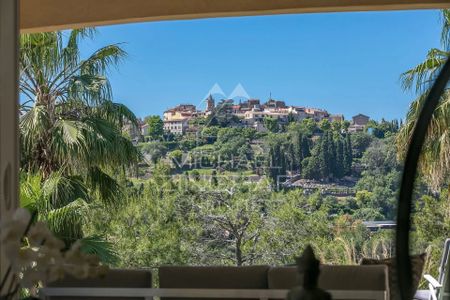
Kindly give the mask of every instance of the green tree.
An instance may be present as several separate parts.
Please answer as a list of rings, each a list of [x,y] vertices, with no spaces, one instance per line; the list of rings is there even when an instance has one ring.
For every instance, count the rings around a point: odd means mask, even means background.
[[[144,119],[145,121],[148,125],[148,134],[152,140],[157,140],[161,138],[163,136],[164,132],[164,123],[160,116],[156,115],[152,115],[154,116],[148,116]]]
[[[151,267],[163,265],[179,265],[193,263],[191,245],[195,245],[195,240],[201,229],[184,203],[185,197],[180,197],[185,193],[182,187],[190,191],[185,194],[191,193],[192,185],[179,182],[179,189],[177,189],[170,175],[170,167],[164,164],[159,163],[154,169],[152,177],[144,183],[143,192],[136,193],[132,187],[128,187],[125,194],[127,205],[113,214],[101,209],[92,209],[91,214],[96,217],[89,223],[91,232],[102,232],[109,240],[113,241],[120,260],[116,265],[123,268]]]
[[[206,140],[208,144],[211,144],[215,142],[217,138],[218,132],[220,128],[216,126],[210,126],[208,127],[204,127],[202,130],[201,134],[202,138]]]
[[[367,133],[363,132],[356,132],[358,133],[349,134],[351,147],[349,150],[353,150],[354,154],[355,157],[360,158],[363,154],[372,141],[373,137]]]
[[[269,131],[274,133],[279,131],[279,126],[278,121],[276,118],[270,117],[265,117],[264,120],[264,125]]]
[[[125,120],[136,124],[136,117],[126,106],[113,102],[110,84],[106,75],[110,67],[115,67],[125,56],[125,52],[117,45],[108,45],[81,59],[79,43],[87,38],[94,37],[93,29],[78,29],[66,33],[56,32],[20,35],[20,92],[27,99],[21,106],[22,113],[19,124],[21,145],[21,169],[40,177],[41,189],[47,191],[47,184],[56,188],[57,193],[52,192],[44,197],[40,197],[36,209],[40,218],[53,218],[49,224],[52,230],[69,243],[83,236],[79,223],[74,216],[80,212],[81,200],[86,200],[86,196],[99,200],[105,205],[117,205],[123,200],[121,186],[112,175],[119,169],[135,165],[140,158],[138,150],[120,133]],[[83,191],[82,196],[76,198],[75,191]]]
[[[344,140],[340,139],[339,138],[336,142],[336,151],[334,175],[338,178],[342,178],[345,174],[345,167],[344,162],[345,164],[344,153]]]
[[[336,145],[333,138],[331,131],[328,131],[327,134],[328,145],[327,150],[327,161],[329,175],[330,173],[332,177],[336,177]]]
[[[261,185],[254,184],[223,182],[219,189],[206,191],[202,196],[203,201],[198,215],[204,230],[198,242],[202,244],[206,247],[206,251],[202,251],[201,255],[205,256],[208,252],[212,252],[215,259],[211,260],[211,256],[206,256],[210,264],[215,261],[220,264],[232,264],[237,266],[254,264],[261,255],[257,250],[261,235],[265,229],[266,218],[263,212],[264,202],[266,202],[268,190]]]
[[[302,130],[308,137],[312,136],[317,128],[317,124],[313,119],[307,118],[302,120],[301,125]]]
[[[310,143],[307,137],[306,136],[302,136],[300,144],[300,157],[303,159],[309,156],[310,156]]]
[[[291,134],[291,142],[293,146],[293,150],[294,154],[293,163],[294,169],[296,169],[300,174],[301,172],[302,162],[306,157],[310,156],[310,144],[309,140],[306,136],[302,131],[301,128],[299,129],[290,130]]]
[[[146,158],[147,158],[152,162],[155,164],[162,158],[166,155],[168,150],[166,146],[163,144],[157,141],[152,141],[154,142],[149,142],[144,144],[141,146],[141,150]]]
[[[283,150],[284,150],[286,159],[286,164],[287,170],[292,171],[293,171],[298,168],[297,165],[297,159],[296,154],[294,149],[294,145],[291,143],[287,143],[289,144],[286,144]]]
[[[401,156],[405,154],[414,128],[427,94],[430,87],[443,65],[450,55],[450,10],[446,9],[442,11],[442,24],[441,43],[442,49],[433,48],[428,53],[424,61],[418,65],[402,74],[401,78],[404,90],[414,90],[419,96],[410,106],[405,123],[398,136],[398,143],[399,153]],[[447,87],[444,94],[441,99],[440,103],[434,112],[428,130],[425,142],[422,150],[421,169],[428,178],[429,182],[437,189],[442,183],[448,183],[450,156],[450,133],[449,129],[450,111],[450,91]]]
[[[320,180],[327,178],[329,173],[328,172],[327,158],[328,144],[328,135],[323,135],[320,140],[316,142],[311,152],[311,156],[306,158],[302,162],[302,174],[303,178]]]
[[[416,230],[412,237],[412,241],[414,248],[421,252],[427,252],[430,259],[428,264],[426,264],[424,272],[433,275],[436,279],[438,275],[439,264],[443,254],[442,251],[445,240],[449,237],[450,227],[450,206],[448,190],[444,189],[440,195],[423,195],[415,202],[415,211],[413,215],[413,225]]]
[[[264,259],[261,263],[276,265],[283,265],[295,263],[295,257],[299,256],[304,248],[309,244],[316,246],[320,245],[324,241],[331,240],[330,227],[330,223],[328,217],[328,212],[325,206],[317,205],[311,203],[301,190],[289,190],[291,191],[274,193],[271,200],[267,202],[266,230],[262,234],[259,250]]]
[[[367,131],[369,131],[370,130],[372,135],[378,138],[384,138],[392,135],[398,132],[399,128],[399,125],[398,120],[386,121],[383,117],[380,123],[373,120],[369,120],[368,124],[366,126]]]
[[[354,155],[353,154],[353,142],[351,138],[350,139],[350,134],[346,134],[345,138],[344,147],[344,163],[343,161],[344,169],[344,175],[350,175],[352,171],[352,164]]]
[[[319,174],[321,174],[321,178],[319,179],[324,179],[329,178],[331,174],[330,161],[331,156],[330,155],[330,151],[329,151],[332,146],[330,145],[329,134],[325,133],[320,140],[320,144],[318,158],[319,156]]]
[[[338,121],[332,121],[331,124],[331,129],[335,132],[340,134],[343,129],[342,127],[343,123],[344,122]]]
[[[331,128],[331,124],[329,120],[327,119],[322,119],[319,123],[319,128],[323,131],[325,132],[330,130]]]
[[[176,168],[180,168],[183,167],[184,162],[183,161],[183,153],[181,150],[177,149],[169,153],[168,156],[172,161]]]
[[[365,216],[366,219],[387,219],[392,220],[395,216],[395,209],[400,179],[400,172],[401,168],[396,158],[396,149],[393,140],[396,138],[391,138],[376,140],[369,146],[361,159],[361,163],[363,167],[362,175],[357,183],[356,188],[359,192],[357,194],[357,200],[359,207],[364,210],[359,213],[359,217]]]
[[[213,170],[211,174],[211,184],[213,187],[218,186],[218,184],[217,171],[215,170]]]
[[[318,160],[317,156],[306,157],[302,162],[302,177],[308,179],[318,179],[322,176],[321,175],[318,170]]]
[[[118,260],[117,254],[113,249],[113,245],[105,240],[103,236],[97,233],[90,235],[85,232],[84,227],[90,221],[89,214],[90,204],[92,201],[82,181],[77,177],[62,177],[59,172],[53,172],[50,177],[43,182],[41,176],[22,173],[20,175],[20,205],[36,215],[36,220],[42,221],[46,222],[49,227],[57,236],[62,238],[68,245],[77,240],[81,242],[81,248],[84,252],[98,255],[102,262],[110,264],[115,264]]]
[[[235,164],[237,168],[247,164],[242,163],[251,159],[253,155],[252,149],[249,143],[251,138],[254,134],[254,130],[250,130],[239,128],[221,128],[218,132],[217,136],[217,140],[214,145],[216,152],[219,157],[221,162],[225,168],[232,169]]]
[[[343,131],[347,133],[348,131],[349,125],[350,127],[350,122],[348,120],[345,120],[341,121],[341,127]]]
[[[271,142],[267,156],[266,173],[270,179],[273,186],[275,187],[279,187],[279,184],[283,182],[283,178],[286,174],[287,164],[286,154],[283,146],[279,143],[277,143],[275,138],[275,140]]]
[[[193,181],[200,181],[201,177],[201,176],[198,170],[196,169],[195,169],[191,171],[190,174],[193,179],[195,180]]]

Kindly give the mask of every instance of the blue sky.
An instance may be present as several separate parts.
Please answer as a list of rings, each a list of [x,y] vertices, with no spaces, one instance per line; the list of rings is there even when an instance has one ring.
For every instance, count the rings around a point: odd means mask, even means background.
[[[122,42],[129,55],[118,70],[113,70],[110,75],[115,100],[126,104],[140,117],[152,114],[161,114],[166,109],[179,103],[190,103],[198,105],[214,84],[218,83],[227,95],[231,94],[235,86],[241,83],[251,97],[267,100],[271,92],[273,98],[284,100],[289,104],[315,107],[327,109],[331,113],[342,113],[347,119],[358,113],[364,113],[375,119],[403,118],[414,95],[402,91],[399,80],[400,73],[420,62],[431,47],[439,47],[440,25],[439,11],[403,11],[397,12],[335,13],[321,14],[286,15],[155,22],[98,27],[99,34],[95,39],[84,44],[83,53],[87,54],[94,49],[107,44]]]

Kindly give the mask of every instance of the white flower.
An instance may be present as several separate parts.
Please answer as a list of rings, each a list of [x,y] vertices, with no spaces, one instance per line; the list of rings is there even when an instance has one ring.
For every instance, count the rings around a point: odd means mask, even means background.
[[[38,253],[37,252],[30,248],[23,248],[18,250],[18,254],[11,260],[13,269],[16,271],[18,271],[24,268],[27,268],[32,267],[38,257]]]
[[[60,250],[52,248],[49,248],[45,246],[42,246],[39,250],[39,255],[36,261],[37,265],[41,267],[50,267],[54,265],[58,265],[63,263],[63,255]]]
[[[81,241],[76,242],[64,254],[60,251],[65,248],[65,243],[61,240],[55,237],[44,222],[36,222],[26,234],[24,241],[22,239],[31,217],[28,211],[24,209],[18,209],[13,215],[3,220],[0,224],[1,231],[0,240],[4,252],[11,261],[13,269],[19,276],[22,286],[26,288],[32,288],[37,287],[40,283],[44,283],[61,279],[66,273],[78,278],[86,278],[89,276],[99,276],[106,273],[107,267],[99,266],[99,260],[96,255],[84,254],[81,250]]]
[[[25,288],[31,288],[41,282],[46,281],[46,275],[44,271],[33,269],[28,269],[23,272],[23,276],[21,280],[21,286]]]
[[[31,246],[36,247],[40,247],[44,241],[46,241],[52,234],[47,227],[45,223],[41,222],[36,222],[31,228],[28,234],[27,233],[28,240]]]

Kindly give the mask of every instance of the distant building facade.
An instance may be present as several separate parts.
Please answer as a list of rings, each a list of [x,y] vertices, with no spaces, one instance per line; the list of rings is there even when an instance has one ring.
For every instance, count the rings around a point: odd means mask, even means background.
[[[205,112],[212,112],[214,110],[215,106],[215,101],[213,97],[211,96],[213,95],[208,95],[210,96],[206,99],[206,103],[207,103]]]
[[[371,118],[363,114],[359,114],[352,117],[352,121],[348,129],[349,132],[360,132],[364,131],[365,127],[369,121],[370,119]]]
[[[166,110],[163,114],[164,130],[171,133],[175,134],[180,135],[184,134],[187,130],[189,125],[189,121],[193,118],[198,116],[198,112],[195,105],[189,104],[181,104],[173,108]]]
[[[332,122],[339,122],[344,121],[344,116],[341,114],[332,114],[334,115],[330,115],[329,120]]]
[[[314,108],[305,108],[305,110],[308,116],[313,119],[317,122],[319,122],[324,119],[328,119],[329,118],[329,114],[326,110]]]
[[[333,121],[344,121],[343,115],[330,115],[326,110],[315,108],[311,108],[300,106],[289,106],[283,101],[270,98],[267,102],[263,103],[258,99],[250,99],[236,103],[231,99],[223,99],[216,104],[213,97],[210,95],[205,99],[206,105],[204,110],[197,110],[196,106],[191,104],[181,104],[167,110],[163,113],[164,130],[176,134],[184,134],[187,132],[191,133],[196,130],[195,125],[190,125],[190,120],[200,117],[206,117],[215,112],[219,112],[223,114],[228,114],[236,116],[240,121],[241,126],[255,129],[261,133],[267,130],[264,125],[264,118],[272,118],[277,120],[279,124],[286,124],[292,121],[298,122],[308,118],[312,119],[317,122],[326,119]],[[370,118],[361,114],[353,117],[351,130],[358,131],[365,126]]]
[[[176,120],[170,120],[164,121],[164,129],[167,133],[168,132],[178,135],[181,135],[185,133],[187,131],[188,127],[188,119],[180,119]]]

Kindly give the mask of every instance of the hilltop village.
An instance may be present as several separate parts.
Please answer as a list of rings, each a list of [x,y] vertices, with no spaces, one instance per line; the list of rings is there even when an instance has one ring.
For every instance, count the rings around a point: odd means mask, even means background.
[[[326,194],[345,196],[354,196],[355,192],[353,188],[365,167],[360,160],[364,151],[374,139],[384,139],[396,133],[401,125],[398,120],[377,122],[362,114],[354,115],[351,120],[345,120],[343,114],[332,114],[323,109],[289,105],[284,101],[269,98],[265,103],[256,98],[237,102],[231,99],[221,100],[217,102],[211,95],[204,100],[205,107],[202,111],[192,104],[180,104],[165,111],[162,117],[156,115],[147,117],[143,120],[138,119],[136,123],[127,123],[123,131],[140,149],[144,159],[139,165],[137,177],[150,178],[157,165],[161,163],[170,166],[170,176],[177,176],[183,174],[196,178],[211,179],[217,175],[238,176],[245,175],[246,180],[257,182],[268,178],[274,188],[301,188],[307,193],[319,190]]]
[[[232,99],[221,100],[217,103],[211,95],[205,100],[206,104],[205,110],[199,110],[194,104],[180,104],[174,107],[167,109],[163,114],[163,128],[165,133],[169,133],[180,136],[181,135],[198,133],[201,124],[206,125],[217,125],[214,116],[219,115],[228,120],[227,127],[253,128],[258,132],[269,132],[268,123],[281,127],[285,126],[291,122],[300,122],[305,119],[310,119],[318,123],[325,119],[331,122],[345,122],[343,114],[331,114],[327,111],[323,109],[300,106],[288,105],[283,100],[268,99],[264,104],[258,99],[250,99],[237,103]],[[137,125],[127,124],[125,128],[134,141],[143,141],[145,137],[149,135],[149,124],[141,119]],[[350,133],[357,132],[362,132],[370,119],[367,115],[359,114],[352,117],[352,120],[348,122],[348,126],[346,130]],[[199,122],[200,119],[208,120],[209,124],[204,124],[204,122]]]

